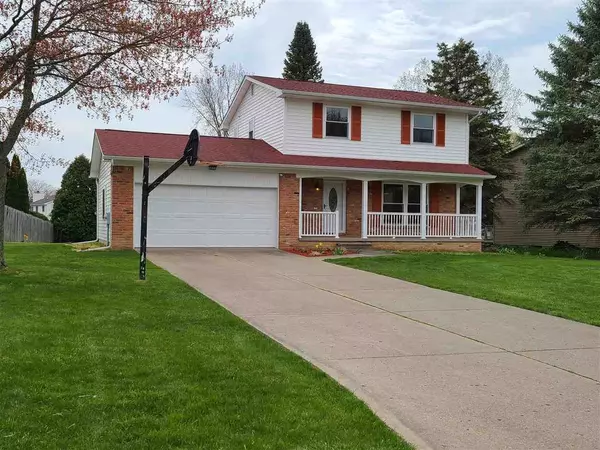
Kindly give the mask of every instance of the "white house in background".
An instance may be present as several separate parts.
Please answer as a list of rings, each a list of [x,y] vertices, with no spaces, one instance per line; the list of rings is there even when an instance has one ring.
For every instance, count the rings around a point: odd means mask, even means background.
[[[242,83],[222,126],[230,138],[200,137],[199,162],[195,167],[181,167],[150,195],[148,247],[271,247],[288,248],[311,246],[317,241],[333,245],[361,242],[377,248],[479,250],[481,246],[481,210],[483,181],[493,176],[469,165],[469,122],[482,108],[425,93],[323,83],[304,82],[249,75]],[[187,140],[186,135],[96,129],[93,142],[91,176],[98,181],[98,237],[116,248],[131,248],[139,245],[142,162],[145,155],[151,158],[151,181],[179,158]],[[475,214],[460,214],[461,187],[474,184],[476,191]]]
[[[49,218],[53,208],[53,204],[55,196],[55,193],[49,194],[38,192],[34,192],[32,196],[31,210],[43,214]]]

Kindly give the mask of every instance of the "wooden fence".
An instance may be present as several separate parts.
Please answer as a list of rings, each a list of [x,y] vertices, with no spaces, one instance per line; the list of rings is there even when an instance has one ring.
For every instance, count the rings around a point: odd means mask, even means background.
[[[51,222],[43,220],[7,206],[5,207],[4,238],[5,242],[21,242],[25,241],[25,235],[27,235],[27,240],[31,242],[53,242],[54,238],[53,226]]]

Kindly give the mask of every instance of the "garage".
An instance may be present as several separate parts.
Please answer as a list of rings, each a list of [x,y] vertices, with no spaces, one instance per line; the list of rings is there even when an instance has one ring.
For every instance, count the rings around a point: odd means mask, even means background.
[[[148,212],[148,247],[277,247],[277,190],[269,187],[176,185],[163,184],[151,193]],[[141,184],[136,183],[134,201],[134,245],[139,246]]]

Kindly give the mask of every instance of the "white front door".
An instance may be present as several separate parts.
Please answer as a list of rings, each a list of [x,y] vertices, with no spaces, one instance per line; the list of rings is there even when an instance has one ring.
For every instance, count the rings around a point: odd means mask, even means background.
[[[340,229],[339,231],[343,233],[346,229],[346,224],[345,183],[342,181],[331,181],[325,180],[323,190],[323,211],[328,212],[332,212],[339,211]]]

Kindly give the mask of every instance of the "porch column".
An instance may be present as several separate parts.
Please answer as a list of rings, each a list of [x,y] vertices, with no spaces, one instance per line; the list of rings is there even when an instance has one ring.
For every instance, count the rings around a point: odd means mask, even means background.
[[[302,210],[302,198],[303,182],[303,178],[299,176],[299,209],[298,207],[299,213],[298,228],[299,238],[302,238],[303,225]]]
[[[482,200],[483,202],[482,195],[482,183],[476,185],[476,225],[477,239],[482,240]]]
[[[457,183],[456,186],[456,197],[455,195],[456,201],[456,213],[458,216],[461,212],[461,184]]]
[[[361,214],[361,235],[362,239],[367,239],[367,228],[368,206],[368,180],[362,180],[362,202],[361,207],[362,205]]]
[[[427,229],[427,184],[429,183],[421,182],[420,195],[420,229],[421,239],[426,239]]]

